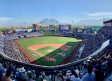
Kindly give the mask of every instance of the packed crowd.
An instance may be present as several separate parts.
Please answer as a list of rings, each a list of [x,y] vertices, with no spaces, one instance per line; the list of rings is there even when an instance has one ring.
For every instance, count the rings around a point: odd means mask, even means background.
[[[40,36],[44,34],[41,32],[32,32],[32,33],[18,34],[14,34],[6,35],[4,42],[3,40],[4,44],[5,47],[4,48],[4,53],[11,58],[15,60],[20,61],[26,63],[30,63],[30,61],[24,53],[20,50],[19,46],[15,43],[13,39],[15,39],[19,36],[21,36],[25,35],[25,37],[29,37]]]
[[[21,51],[19,47],[13,40],[5,39],[4,43],[5,45],[4,49],[4,53],[11,58],[15,60],[20,61],[26,63],[30,63],[29,59],[27,58],[25,54]]]
[[[9,34],[6,35],[6,38],[10,39],[14,40],[13,39],[26,38],[38,36],[43,36],[45,34],[42,32],[31,32],[29,33],[21,33]]]
[[[26,34],[26,37],[32,37],[39,36],[43,36],[45,34],[42,32],[34,32]]]
[[[43,79],[45,76],[45,72],[44,71],[40,71],[33,69],[32,68],[19,65],[12,63],[8,61],[0,60],[0,81],[43,81]]]
[[[108,47],[103,50],[105,51],[103,51],[96,56],[93,57],[88,59],[89,60],[84,61],[84,62],[72,67],[69,69],[61,71],[58,73],[58,77],[63,81],[102,81],[108,76],[111,71],[112,73],[112,56],[111,51],[112,53],[112,47],[110,46],[108,46]]]
[[[84,39],[79,47],[80,50],[80,47],[84,46],[84,48],[82,52],[80,58],[79,55],[79,50],[78,50],[74,53],[73,57],[70,57],[72,58],[68,61],[71,62],[78,60],[76,59],[80,59],[84,58],[93,53],[100,48],[103,43],[104,42],[109,39],[110,39],[110,38],[112,34],[112,30],[111,32],[110,27],[102,27],[101,29],[97,31],[97,35],[96,33],[93,37],[87,38]]]
[[[4,52],[4,41],[5,37],[2,33],[1,31],[0,34],[0,51]]]

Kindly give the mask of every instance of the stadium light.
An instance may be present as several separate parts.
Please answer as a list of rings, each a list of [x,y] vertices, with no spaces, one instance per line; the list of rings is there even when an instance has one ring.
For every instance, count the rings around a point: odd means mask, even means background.
[[[57,24],[59,22],[56,22],[56,26]]]
[[[25,23],[27,22],[23,22],[25,28]]]
[[[74,24],[74,21],[72,21],[72,24]]]

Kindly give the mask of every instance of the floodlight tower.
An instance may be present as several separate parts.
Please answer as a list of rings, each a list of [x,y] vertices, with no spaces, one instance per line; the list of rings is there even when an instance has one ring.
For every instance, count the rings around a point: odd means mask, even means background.
[[[74,25],[74,21],[72,21],[73,26]]]
[[[25,28],[25,23],[27,22],[23,22]]]
[[[56,26],[57,24],[59,22],[56,22]]]

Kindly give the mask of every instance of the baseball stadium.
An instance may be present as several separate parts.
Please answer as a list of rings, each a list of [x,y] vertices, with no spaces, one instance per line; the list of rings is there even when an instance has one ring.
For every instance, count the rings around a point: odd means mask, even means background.
[[[102,43],[106,42],[108,46],[108,41],[104,40],[100,42],[99,38],[97,37],[101,37],[96,34],[95,33],[94,29],[85,29],[87,30],[81,29],[73,29],[72,33],[71,30],[71,25],[59,25],[58,32],[52,31],[56,29],[56,27],[46,28],[45,27],[43,32],[41,32],[41,24],[33,24],[33,25],[32,29],[15,29],[15,33],[13,33],[13,30],[4,31],[3,35],[4,39],[4,47],[3,51],[7,56],[9,58],[18,62],[27,63],[32,65],[36,65],[40,67],[40,66],[44,68],[45,67],[49,68],[54,67],[73,65],[75,63],[79,63],[79,62],[92,57],[93,56],[97,54],[98,53],[94,53],[104,44]],[[93,44],[94,43],[96,44]]]
[[[0,81],[112,81],[112,0],[56,0],[0,0]]]
[[[77,66],[77,69],[79,65],[80,67],[86,64],[93,63],[93,65],[94,67],[94,60],[97,59],[102,59],[99,57],[109,56],[106,54],[110,54],[112,50],[111,47],[112,40],[111,37],[112,31],[109,31],[112,29],[110,25],[108,27],[108,23],[111,23],[112,23],[112,20],[108,20],[103,22],[104,26],[99,28],[97,31],[97,33],[95,33],[95,26],[91,29],[75,29],[71,30],[71,25],[59,25],[58,28],[54,27],[44,28],[44,31],[41,31],[42,27],[40,24],[33,24],[33,27],[30,29],[15,29],[15,33],[14,30],[9,30],[2,32],[0,32],[0,55],[2,63],[4,61],[12,64],[15,64],[19,66],[29,67],[36,70],[37,68],[39,73],[40,72],[41,74],[41,72],[45,71],[46,75],[52,74],[55,75],[55,72],[57,76],[60,77],[58,74],[59,74],[61,70],[66,69],[73,69],[73,67]],[[107,68],[103,70],[107,73],[105,73],[105,78],[109,73],[110,69]],[[104,77],[100,78],[103,79],[104,79]],[[57,28],[57,32],[56,30]]]

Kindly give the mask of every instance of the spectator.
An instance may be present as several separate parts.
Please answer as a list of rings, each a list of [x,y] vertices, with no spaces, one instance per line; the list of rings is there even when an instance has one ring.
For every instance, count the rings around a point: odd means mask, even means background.
[[[28,74],[29,78],[25,80],[30,81],[34,81],[32,78],[32,74],[30,74],[32,73]]]
[[[32,70],[33,76],[31,77],[36,78],[35,70]]]
[[[66,74],[66,76],[70,76],[71,72],[69,69]]]
[[[15,68],[14,67],[12,63],[11,62],[8,68],[9,69],[12,71],[14,71]]]
[[[10,78],[14,81],[16,81],[16,78],[14,73],[12,73]]]
[[[95,66],[96,62],[95,63],[95,59],[92,59],[92,66]]]
[[[66,75],[66,71],[65,69],[62,73],[61,77],[63,81],[65,80]]]
[[[1,69],[2,73],[6,73],[7,68],[6,64],[3,65],[5,66]]]
[[[95,65],[94,72],[96,71],[98,65],[102,66],[101,65],[101,61],[98,61],[98,64]]]
[[[82,70],[82,75],[85,75],[87,73],[87,69],[86,64],[84,64],[84,68]]]
[[[77,74],[73,69],[72,71],[72,75],[70,81],[80,81],[80,79]]]
[[[20,81],[26,79],[26,75],[24,74],[25,70],[23,67],[19,69],[19,73],[17,75],[17,80]]]
[[[79,66],[77,66],[77,68],[79,71],[80,73],[81,70]]]
[[[43,72],[45,71],[41,72],[42,77],[44,78],[45,76],[45,72]]]
[[[72,71],[68,70],[65,77],[65,81],[70,81],[70,78],[71,72]]]
[[[1,71],[2,65],[2,64],[0,62],[0,81],[3,75]]]
[[[103,63],[101,65],[102,67],[106,67],[107,66],[107,62],[105,57],[103,60]]]
[[[95,75],[92,71],[92,66],[88,66],[87,71],[87,73],[82,77],[82,81],[95,81]]]
[[[7,73],[2,76],[2,81],[12,81],[10,77],[11,75],[11,70],[8,69],[6,72]]]
[[[62,72],[61,70],[57,75],[59,79],[60,77],[61,79]]]
[[[37,70],[36,73],[36,78],[33,80],[38,81],[42,81],[42,78],[38,77],[41,75]]]
[[[73,68],[75,72],[76,72],[79,77],[80,73],[78,69],[77,70],[75,65],[74,68]]]
[[[100,79],[104,77],[104,72],[101,71],[101,66],[99,65],[98,64],[97,69],[95,73],[96,77],[96,81],[100,81]]]
[[[108,60],[108,68],[111,69],[112,67],[112,54],[110,54],[110,58]]]

